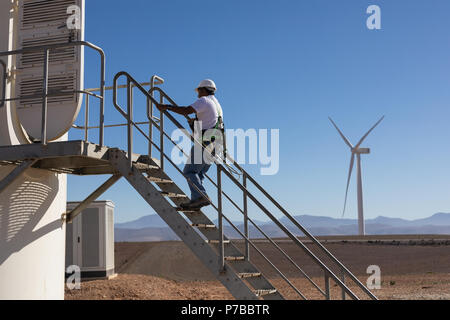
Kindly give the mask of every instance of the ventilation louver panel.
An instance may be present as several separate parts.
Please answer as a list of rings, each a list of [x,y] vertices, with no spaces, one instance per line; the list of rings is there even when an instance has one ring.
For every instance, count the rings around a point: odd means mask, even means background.
[[[26,48],[44,45],[63,43],[67,43],[71,40],[71,36],[65,35],[61,35],[54,37],[45,37],[39,38],[23,39],[22,43],[22,47]],[[49,61],[51,64],[58,63],[64,63],[71,62],[75,61],[76,57],[76,47],[69,47],[67,48],[62,48],[58,50],[54,50],[50,52]],[[26,68],[41,67],[43,64],[43,52],[29,52],[31,53],[22,54],[20,60],[20,68]]]
[[[59,104],[67,102],[76,102],[77,94],[69,93],[64,94],[64,92],[68,92],[76,90],[76,73],[68,73],[70,74],[50,75],[48,89],[49,94],[56,93],[56,96],[51,96],[47,99],[49,104]],[[24,97],[20,101],[20,108],[32,107],[34,105],[42,105],[42,98],[38,96],[43,92],[43,83],[41,78],[32,78],[25,78],[21,79],[20,88],[20,97]],[[32,98],[28,98],[26,97],[37,96]]]
[[[41,0],[39,1],[24,1],[23,5],[22,16],[22,28],[33,28],[38,25],[45,24],[47,25],[52,24],[58,24],[63,27],[68,17],[67,10],[68,6],[74,5],[79,2],[75,0]]]
[[[84,0],[19,0],[18,48],[41,47],[47,45],[62,44],[84,40]],[[47,138],[51,141],[59,138],[69,130],[74,122],[80,110],[82,99],[82,94],[73,92],[83,90],[84,64],[84,48],[78,45],[50,50],[49,60],[48,99],[48,119]],[[41,126],[39,114],[42,113],[42,106],[44,50],[25,53],[17,56],[17,75],[15,92],[19,99],[15,104],[19,122],[28,135],[37,138],[41,135]],[[69,17],[76,12],[80,12],[80,29],[78,30],[67,27]],[[78,7],[79,11],[67,10],[74,5]]]

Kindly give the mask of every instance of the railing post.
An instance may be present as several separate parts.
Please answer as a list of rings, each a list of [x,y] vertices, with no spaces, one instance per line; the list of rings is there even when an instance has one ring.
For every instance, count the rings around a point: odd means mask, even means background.
[[[164,113],[162,110],[160,113],[160,156],[160,161],[161,169],[164,170]],[[160,104],[163,104],[164,98],[162,94],[160,94]]]
[[[149,146],[149,156],[151,159],[152,153],[152,148],[153,130],[153,126],[152,122],[153,118],[153,103],[151,99],[147,98],[147,114],[149,118],[150,123],[149,124],[149,139],[150,137]],[[150,80],[150,89],[151,95],[154,99],[154,93],[153,89],[156,85],[160,85],[164,84],[164,79],[156,75],[153,75]],[[160,100],[162,104],[163,98],[161,96]]]
[[[133,118],[133,93],[130,79],[128,77],[127,80],[127,113],[128,117],[127,122],[128,122],[127,126],[128,134],[127,133],[128,139],[128,153],[129,167],[131,170],[132,166],[132,161],[133,139],[133,128],[131,122]]]
[[[247,190],[246,192],[247,186],[247,176],[244,172],[243,177],[243,185],[245,190],[243,192],[243,201],[244,221],[244,232],[246,237],[245,244],[245,258],[248,262],[250,260],[249,253],[249,241],[246,239],[249,239],[248,220],[248,207]]]
[[[331,299],[330,294],[330,280],[329,275],[326,271],[325,274],[325,294],[326,300],[330,300]]]
[[[43,73],[44,77],[43,82],[43,96],[42,111],[41,134],[41,143],[44,145],[48,144],[47,143],[47,125],[48,103],[48,80],[49,74],[48,76],[49,62],[49,55],[50,51],[51,50],[47,49],[44,54],[44,66]]]
[[[346,293],[344,289],[342,289],[342,300],[346,300]],[[345,273],[343,269],[342,272],[342,283],[345,284]]]
[[[152,156],[152,148],[153,130],[153,126],[152,122],[153,118],[153,104],[149,98],[147,98],[147,108],[150,119],[149,120],[149,135],[148,154],[149,158],[153,157]],[[152,91],[152,95],[153,97],[153,93]]]
[[[153,119],[153,103],[151,99],[147,97],[147,114],[149,118],[149,139],[150,137],[148,148],[148,155],[150,159],[152,156],[152,151],[153,127],[152,121]],[[155,76],[152,76],[151,80],[150,81],[150,88],[151,96],[154,97],[154,91],[151,90],[154,88],[155,82]]]
[[[220,268],[219,272],[223,272],[225,270],[224,251],[224,244],[223,223],[222,201],[222,187],[221,170],[221,166],[217,164],[217,183],[218,189],[217,187],[218,193],[218,212],[219,234],[219,264]]]
[[[101,81],[100,92],[100,115],[99,142],[100,147],[103,147],[104,143],[104,113],[105,91],[106,82],[105,77],[105,58],[103,53],[101,56],[101,76],[100,83]]]
[[[89,94],[86,94],[85,109],[85,142],[88,142],[88,134],[89,116]]]

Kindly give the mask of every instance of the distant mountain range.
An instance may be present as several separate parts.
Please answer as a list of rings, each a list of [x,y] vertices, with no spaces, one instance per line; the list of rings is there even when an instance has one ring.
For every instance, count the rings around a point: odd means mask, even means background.
[[[392,218],[380,216],[374,219],[370,219],[366,220],[366,233],[370,235],[399,234],[450,234],[450,213],[437,213],[427,218],[414,220],[408,220],[397,218]],[[119,223],[115,225],[115,241],[120,242],[163,241],[180,240],[176,235],[165,223],[158,215],[147,215],[136,220],[124,223]],[[357,219],[338,219],[329,217],[305,215],[300,215],[293,217],[311,233],[316,236],[335,235],[355,235],[358,231]],[[270,237],[285,237],[285,234],[272,222],[254,221],[260,229]],[[303,235],[288,218],[284,217],[279,220],[296,235],[301,236]],[[239,233],[232,227],[224,222],[224,232],[230,238],[240,238]],[[249,228],[250,237],[263,237],[261,233],[250,223]],[[243,231],[243,221],[237,221],[232,223]],[[213,221],[217,226],[217,220]]]

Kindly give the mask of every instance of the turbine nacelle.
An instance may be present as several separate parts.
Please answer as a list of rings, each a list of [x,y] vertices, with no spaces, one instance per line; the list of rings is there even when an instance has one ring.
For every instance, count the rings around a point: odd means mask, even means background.
[[[370,154],[370,148],[360,148],[356,149],[352,149],[352,153],[357,154]]]

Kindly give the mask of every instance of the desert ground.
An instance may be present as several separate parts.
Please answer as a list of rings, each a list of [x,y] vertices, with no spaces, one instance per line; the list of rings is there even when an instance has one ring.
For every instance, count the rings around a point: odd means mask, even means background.
[[[99,299],[104,300],[128,299],[133,300],[221,300],[233,298],[223,285],[204,267],[190,250],[181,242],[115,243],[115,258],[117,277],[109,280],[97,280],[81,282],[81,290],[66,290],[66,299],[71,300]],[[381,288],[370,290],[380,299],[387,300],[450,299],[450,236],[379,236],[377,237],[325,237],[319,238],[326,248],[365,284],[370,275],[367,271],[367,266],[374,265],[380,266],[381,276]],[[324,299],[323,295],[269,243],[265,241],[256,241],[258,247],[265,256],[276,262],[276,267],[309,299]],[[324,283],[323,271],[315,265],[305,253],[289,240],[279,239],[277,243],[302,269],[315,283],[323,289]],[[299,295],[293,290],[255,250],[251,248],[250,257],[263,273],[287,299],[300,299]],[[331,294],[333,299],[341,299],[341,290],[331,281]],[[324,257],[312,245],[305,242],[306,246],[320,257]],[[361,290],[347,281],[350,288],[359,296]],[[243,248],[243,242],[234,242],[238,247]]]

